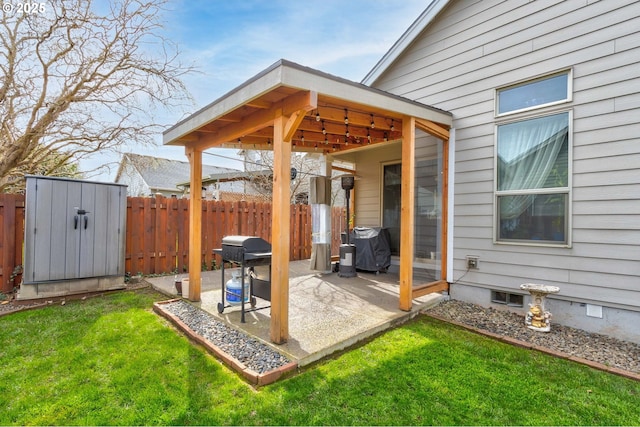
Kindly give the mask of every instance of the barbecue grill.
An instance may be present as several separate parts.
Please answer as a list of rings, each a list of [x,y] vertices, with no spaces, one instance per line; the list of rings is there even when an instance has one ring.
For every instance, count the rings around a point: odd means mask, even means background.
[[[214,253],[221,255],[222,259],[222,265],[221,269],[222,279],[222,294],[221,301],[218,305],[218,312],[223,313],[225,308],[230,306],[225,304],[225,297],[228,290],[225,289],[225,262],[239,265],[241,270],[241,286],[240,290],[241,314],[241,322],[245,324],[245,312],[256,310],[256,296],[266,300],[270,302],[271,252],[271,244],[261,238],[250,236],[227,236],[222,239],[222,248],[213,250]],[[249,300],[251,305],[251,309],[245,309],[245,269],[248,269],[250,281],[249,292]],[[259,266],[268,266],[268,276],[258,277],[254,270]]]

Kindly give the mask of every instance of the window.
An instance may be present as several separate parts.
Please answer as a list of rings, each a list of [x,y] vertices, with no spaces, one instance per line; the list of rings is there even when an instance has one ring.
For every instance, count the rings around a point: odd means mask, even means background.
[[[500,291],[491,291],[491,300],[493,303],[502,304],[515,307],[523,307],[523,302],[524,300],[523,295],[518,294],[514,294]]]
[[[532,113],[521,119],[497,124],[496,129],[496,197],[495,201],[496,223],[496,241],[501,242],[537,243],[557,245],[569,245],[570,162],[570,139],[571,115],[568,110],[551,114],[541,115]],[[567,99],[567,73],[498,91],[499,106],[511,108],[520,111],[533,105],[547,105],[555,100]],[[564,76],[564,83],[560,84],[555,80]],[[536,97],[532,96],[539,88],[542,93]]]
[[[571,92],[570,85],[569,72],[567,71],[561,73],[541,78],[537,80],[527,82],[505,88],[498,89],[496,98],[497,102],[497,111],[498,115],[517,112],[539,107],[546,106],[561,102],[569,101]]]

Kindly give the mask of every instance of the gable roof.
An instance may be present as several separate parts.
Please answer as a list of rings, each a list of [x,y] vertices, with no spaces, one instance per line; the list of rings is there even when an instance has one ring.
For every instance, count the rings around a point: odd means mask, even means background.
[[[291,62],[282,59],[240,86],[198,111],[163,132],[163,144],[168,145],[180,145],[201,150],[213,147],[236,148],[252,147],[256,149],[271,150],[275,116],[295,116],[298,120],[290,130],[297,131],[295,144],[291,151],[315,151],[320,147],[324,152],[343,151],[384,142],[400,137],[403,117],[413,117],[438,132],[451,126],[452,114],[444,110]],[[349,136],[345,137],[345,119],[348,115]],[[287,135],[292,141],[295,135]]]
[[[135,168],[142,177],[146,184],[153,190],[177,191],[177,185],[190,181],[190,166],[188,162],[155,157],[130,153],[124,153],[116,179],[121,175],[124,163],[127,161]],[[202,164],[202,172],[204,177],[225,173],[239,172],[235,169],[206,165]]]
[[[451,0],[432,0],[431,2],[423,12],[402,35],[364,78],[361,82],[366,85],[372,85],[395,61],[413,42],[444,8],[449,4]]]

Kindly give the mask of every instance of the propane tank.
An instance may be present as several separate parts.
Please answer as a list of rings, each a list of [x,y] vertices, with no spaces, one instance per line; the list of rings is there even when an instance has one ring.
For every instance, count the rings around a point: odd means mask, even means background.
[[[239,305],[241,302],[241,293],[242,285],[241,272],[236,270],[232,272],[232,278],[226,282],[226,291],[225,293],[227,302],[231,305]],[[246,304],[249,300],[249,282],[245,279],[244,294],[244,301]]]

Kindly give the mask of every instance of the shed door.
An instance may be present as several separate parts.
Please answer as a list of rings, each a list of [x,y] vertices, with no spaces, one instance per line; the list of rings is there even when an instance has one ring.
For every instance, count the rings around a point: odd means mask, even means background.
[[[27,193],[25,235],[25,283],[32,283],[123,274],[124,268],[124,217],[123,210],[125,198],[121,187],[69,180],[42,179],[30,177],[27,181]]]

